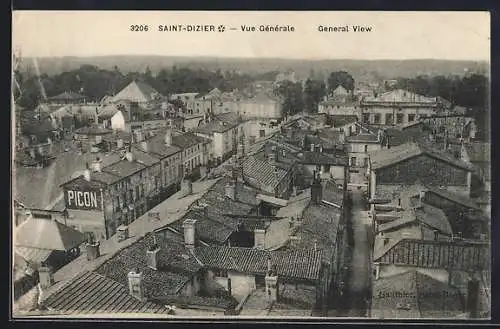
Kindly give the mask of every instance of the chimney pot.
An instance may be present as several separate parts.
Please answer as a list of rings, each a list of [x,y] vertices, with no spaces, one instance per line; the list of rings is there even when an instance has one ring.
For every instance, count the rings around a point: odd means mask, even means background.
[[[43,264],[38,270],[39,276],[39,281],[41,288],[45,289],[53,285],[55,281],[54,280],[53,271],[51,267],[46,265],[47,264]]]
[[[236,199],[236,183],[234,182],[230,183],[228,183],[225,187],[225,194],[229,199],[234,200]]]
[[[145,299],[144,298],[143,278],[143,274],[139,271],[139,269],[134,270],[128,273],[128,279],[129,291],[130,295],[141,300]]]
[[[265,237],[266,231],[263,229],[255,229],[254,232],[254,248],[259,249],[264,249],[265,247]],[[269,263],[268,265],[268,271],[269,269]]]
[[[141,142],[141,148],[143,151],[147,153],[148,151],[148,142],[144,140],[142,141]]]
[[[88,162],[86,164],[86,169],[85,169],[83,174],[86,181],[90,181],[91,179],[91,174]]]
[[[196,223],[197,221],[193,219],[187,219],[183,222],[184,234],[184,239],[186,248],[191,249],[193,249],[195,245],[196,239]]]
[[[156,242],[147,250],[146,254],[148,267],[149,267],[154,270],[157,270],[158,268],[158,255],[160,251],[160,248]]]

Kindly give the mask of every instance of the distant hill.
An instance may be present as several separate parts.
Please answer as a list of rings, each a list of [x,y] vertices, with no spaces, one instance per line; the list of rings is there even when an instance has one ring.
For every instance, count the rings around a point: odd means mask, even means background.
[[[250,74],[259,74],[276,70],[283,71],[289,69],[293,70],[299,79],[307,78],[313,69],[317,78],[322,78],[333,71],[344,70],[348,72],[358,81],[367,81],[375,79],[388,79],[398,77],[414,77],[418,75],[448,75],[453,74],[462,75],[465,71],[489,75],[489,66],[487,62],[421,59],[423,60],[357,60],[343,59],[321,60],[306,60],[259,58],[226,58],[192,57],[146,56],[138,56],[123,55],[119,56],[81,57],[38,58],[38,65],[41,73],[51,75],[76,69],[85,64],[98,66],[99,68],[112,70],[115,66],[125,73],[132,71],[144,72],[148,66],[154,74],[163,68],[170,68],[175,65],[179,67],[187,67],[192,69],[223,70],[234,70]],[[24,58],[22,68],[33,67],[33,58]]]

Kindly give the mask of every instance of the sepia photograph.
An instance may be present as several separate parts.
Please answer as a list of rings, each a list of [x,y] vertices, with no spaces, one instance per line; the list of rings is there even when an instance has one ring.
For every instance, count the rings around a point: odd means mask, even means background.
[[[491,263],[490,12],[319,11],[14,11],[12,18],[11,167],[11,319],[123,319],[169,321],[180,319],[239,320],[346,319],[471,321],[491,318]]]

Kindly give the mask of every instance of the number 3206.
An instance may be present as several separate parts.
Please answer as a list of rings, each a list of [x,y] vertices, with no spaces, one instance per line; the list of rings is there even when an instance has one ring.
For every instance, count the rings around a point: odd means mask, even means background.
[[[131,25],[130,27],[130,31],[136,32],[137,31],[148,31],[148,26],[146,25]]]

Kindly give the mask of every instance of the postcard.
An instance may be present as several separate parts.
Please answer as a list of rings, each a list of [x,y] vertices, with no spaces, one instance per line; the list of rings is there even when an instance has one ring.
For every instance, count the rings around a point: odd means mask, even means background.
[[[161,320],[315,319],[333,321],[345,319],[490,319],[491,294],[490,17],[488,12],[121,11],[13,11],[12,92],[12,319],[147,319]]]

